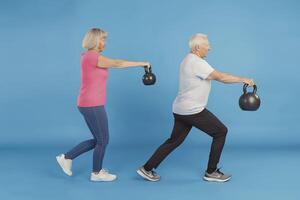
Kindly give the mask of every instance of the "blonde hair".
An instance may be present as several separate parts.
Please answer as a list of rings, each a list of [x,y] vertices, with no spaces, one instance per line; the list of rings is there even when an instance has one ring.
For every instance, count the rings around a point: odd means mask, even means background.
[[[97,49],[99,46],[99,41],[102,39],[106,39],[108,33],[103,30],[102,30],[98,28],[93,28],[89,30],[85,35],[82,42],[82,47],[86,49]]]
[[[194,35],[190,38],[189,42],[189,46],[190,50],[192,50],[197,46],[201,46],[206,43],[208,39],[207,36],[207,35],[200,33],[198,33]]]

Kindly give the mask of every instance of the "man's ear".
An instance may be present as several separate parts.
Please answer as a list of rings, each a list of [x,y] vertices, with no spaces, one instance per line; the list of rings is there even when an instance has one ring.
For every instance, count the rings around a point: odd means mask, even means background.
[[[200,50],[200,46],[198,45],[196,45],[195,48],[195,50],[199,51]]]

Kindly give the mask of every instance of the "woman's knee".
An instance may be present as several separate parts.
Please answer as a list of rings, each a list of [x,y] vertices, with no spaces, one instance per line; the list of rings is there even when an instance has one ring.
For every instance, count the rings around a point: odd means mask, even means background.
[[[96,144],[96,139],[91,139],[90,138],[89,143],[93,145],[91,146],[95,146]]]
[[[95,145],[103,146],[107,146],[108,142],[108,140],[104,139],[105,140],[99,139],[95,139]]]

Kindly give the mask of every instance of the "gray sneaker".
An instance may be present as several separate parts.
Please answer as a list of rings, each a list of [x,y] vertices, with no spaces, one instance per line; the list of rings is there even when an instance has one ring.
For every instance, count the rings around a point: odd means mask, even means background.
[[[225,182],[231,179],[231,175],[222,173],[219,168],[218,170],[217,168],[217,170],[211,173],[210,174],[206,172],[203,178],[205,181],[218,182]]]
[[[156,181],[160,180],[160,176],[153,171],[154,170],[150,171],[147,171],[143,168],[145,167],[140,167],[137,171],[137,173],[145,179],[149,180],[150,181]]]

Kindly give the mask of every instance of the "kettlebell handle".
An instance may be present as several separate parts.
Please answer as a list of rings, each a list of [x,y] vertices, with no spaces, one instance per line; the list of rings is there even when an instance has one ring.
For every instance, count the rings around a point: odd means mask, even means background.
[[[248,84],[244,84],[243,89],[244,94],[247,93],[247,88],[249,85]],[[257,86],[255,85],[253,85],[253,93],[256,94],[257,88]]]
[[[145,72],[146,73],[151,73],[152,72],[151,65],[148,67],[149,66],[144,66]]]

